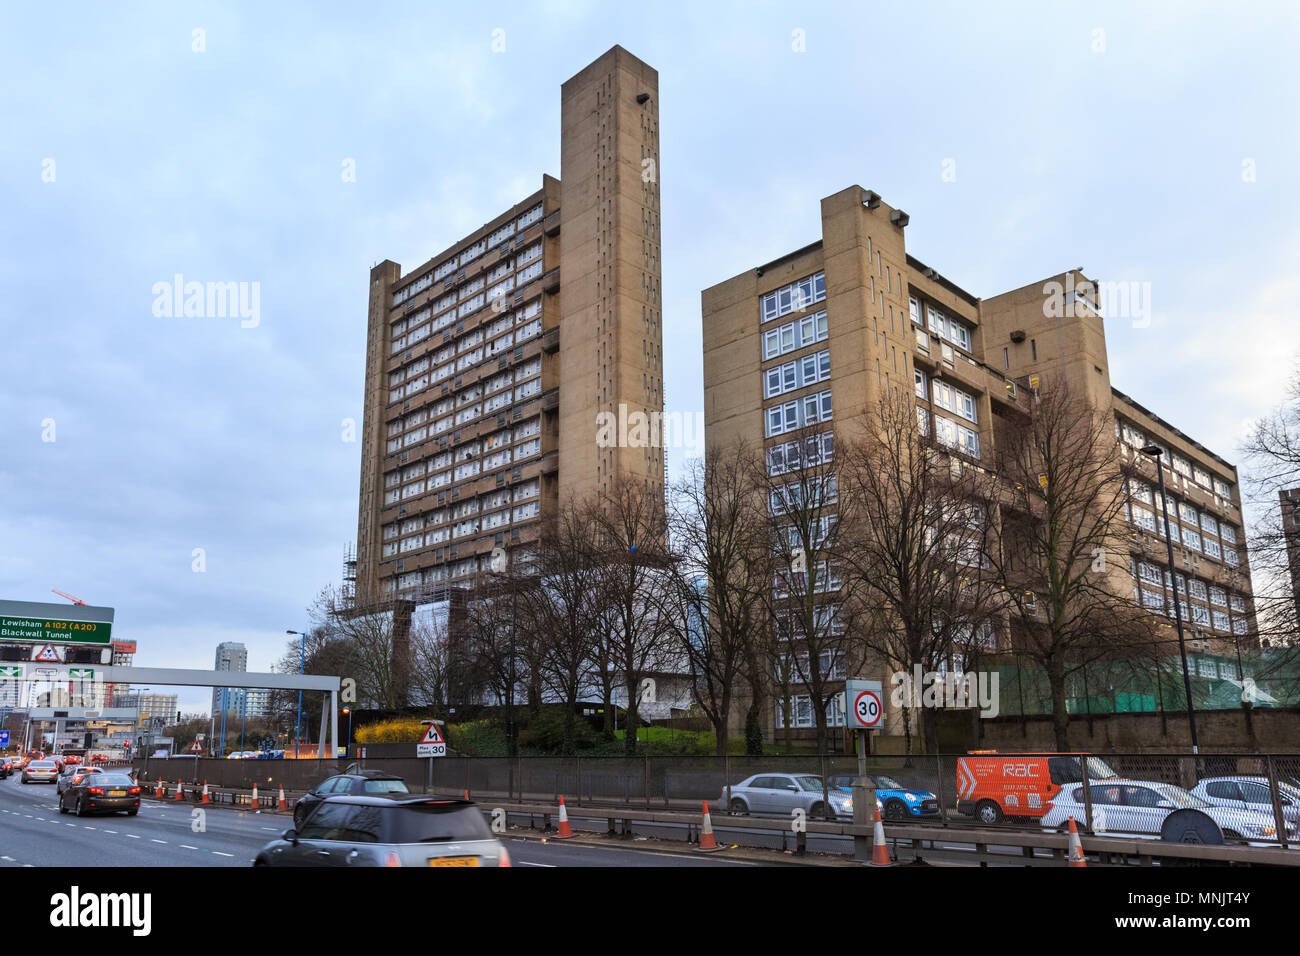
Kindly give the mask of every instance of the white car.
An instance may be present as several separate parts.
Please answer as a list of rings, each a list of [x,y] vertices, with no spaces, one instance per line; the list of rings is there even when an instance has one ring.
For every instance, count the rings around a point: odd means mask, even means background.
[[[1206,778],[1198,782],[1189,792],[1215,806],[1244,811],[1257,811],[1272,820],[1274,815],[1271,793],[1267,776],[1234,775]],[[1284,821],[1290,826],[1300,823],[1300,788],[1279,781],[1279,801]]]
[[[1272,816],[1253,811],[1217,807],[1178,786],[1160,782],[1118,779],[1093,780],[1090,785],[1093,818],[1092,833],[1165,839],[1174,842],[1209,843],[1244,841],[1252,845],[1275,846],[1276,828]],[[1045,829],[1065,829],[1071,815],[1082,830],[1086,817],[1083,784],[1065,786],[1052,800],[1040,821]],[[1295,838],[1296,824],[1288,824],[1288,841]]]

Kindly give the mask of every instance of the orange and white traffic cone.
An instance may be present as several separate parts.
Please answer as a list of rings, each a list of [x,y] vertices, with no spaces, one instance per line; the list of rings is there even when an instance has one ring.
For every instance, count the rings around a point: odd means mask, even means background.
[[[250,805],[256,810],[260,805],[256,781],[253,785],[252,792],[250,799]]]
[[[176,792],[173,799],[178,802],[183,799],[183,781],[179,778]]]
[[[166,786],[164,781],[160,777],[155,790],[155,797],[162,800],[165,796],[165,792]]]
[[[470,799],[468,789],[463,790],[463,799],[468,800]]]
[[[1068,867],[1086,867],[1087,865],[1073,815],[1069,819],[1069,837],[1067,857],[1068,856]]]
[[[879,807],[876,807],[873,831],[872,866],[891,866],[892,864],[883,828],[883,824]]]
[[[698,845],[695,849],[699,851],[717,851],[725,848],[718,845],[714,836],[707,800],[703,804],[703,821]]]
[[[279,792],[277,804],[277,809],[280,811],[287,811],[289,808],[282,784],[279,789]]]
[[[209,794],[208,782],[205,780],[203,785],[200,803],[203,804],[209,804],[212,802]]]
[[[559,807],[558,828],[555,838],[560,839],[571,838],[574,836],[569,823],[563,796],[559,796]]]

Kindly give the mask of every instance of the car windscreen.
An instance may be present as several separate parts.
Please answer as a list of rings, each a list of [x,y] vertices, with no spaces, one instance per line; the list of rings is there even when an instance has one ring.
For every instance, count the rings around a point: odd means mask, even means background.
[[[403,803],[402,805],[383,809],[385,841],[393,843],[439,843],[493,839],[480,810],[472,804],[435,802],[425,803]]]
[[[909,789],[893,778],[882,775],[876,775],[875,780],[877,789],[894,790],[904,790]]]
[[[364,780],[362,793],[369,794],[400,793],[408,793],[409,789],[402,780]]]
[[[802,775],[795,778],[799,786],[806,791],[815,791],[819,792],[824,789],[822,781],[820,777],[813,775]]]
[[[1204,800],[1195,796],[1183,788],[1171,785],[1161,785],[1155,788],[1162,797],[1170,801],[1178,808],[1190,808],[1203,809],[1213,806]]]
[[[91,785],[98,787],[132,787],[136,785],[129,775],[120,773],[97,773],[86,775],[86,779],[90,781]]]
[[[1088,757],[1088,763],[1090,779],[1103,779],[1114,778],[1119,775],[1102,760],[1096,757]]]

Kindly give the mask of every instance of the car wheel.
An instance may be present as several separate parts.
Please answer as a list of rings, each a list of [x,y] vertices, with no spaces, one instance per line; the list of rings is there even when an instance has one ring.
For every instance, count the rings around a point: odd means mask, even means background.
[[[739,798],[733,798],[730,803],[730,811],[732,815],[737,815],[741,816],[750,814],[749,807],[743,799]]]
[[[127,815],[133,817],[138,815],[138,808],[134,808],[127,811]]]
[[[1189,844],[1222,845],[1224,841],[1224,833],[1213,819],[1200,811],[1187,809],[1176,811],[1167,817],[1161,829],[1161,839],[1167,842],[1175,842]]]
[[[988,799],[980,801],[976,808],[976,817],[981,823],[990,824],[996,824],[1001,822],[1004,818],[1002,811],[998,804],[994,801]]]
[[[818,819],[824,818],[824,804],[819,801],[810,805],[807,812],[809,818]]]
[[[86,816],[86,810],[84,800],[84,798],[79,798],[76,807],[76,814],[78,817],[82,817]]]
[[[887,820],[895,822],[905,820],[908,815],[908,809],[905,803],[896,798],[885,801],[883,817]]]
[[[66,801],[60,798],[59,803],[59,810],[60,814],[66,814],[69,812],[66,805]]]

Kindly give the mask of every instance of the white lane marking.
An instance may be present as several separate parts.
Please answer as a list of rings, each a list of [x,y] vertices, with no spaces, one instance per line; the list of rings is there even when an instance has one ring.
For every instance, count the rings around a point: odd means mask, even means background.
[[[133,834],[125,834],[130,838],[138,839],[141,838],[137,835]]]
[[[75,827],[77,825],[73,823],[65,823],[65,826],[71,827]]]
[[[13,857],[7,856],[0,856],[0,860],[3,860],[12,862],[16,862]]]
[[[197,850],[198,848],[193,846],[187,845],[180,845],[181,848],[193,850]]]
[[[114,830],[105,829],[104,831],[105,833],[116,834],[119,832]]]
[[[228,857],[233,857],[234,854],[217,851],[212,851],[214,855],[218,855]]]
[[[98,828],[90,826],[83,825],[83,829],[94,830]]]
[[[555,868],[556,865],[525,861],[518,861],[517,865],[526,866],[535,866],[540,867]]]
[[[161,844],[166,844],[167,842],[168,841],[161,840],[154,838],[156,839],[151,839],[151,842],[153,842]]]

